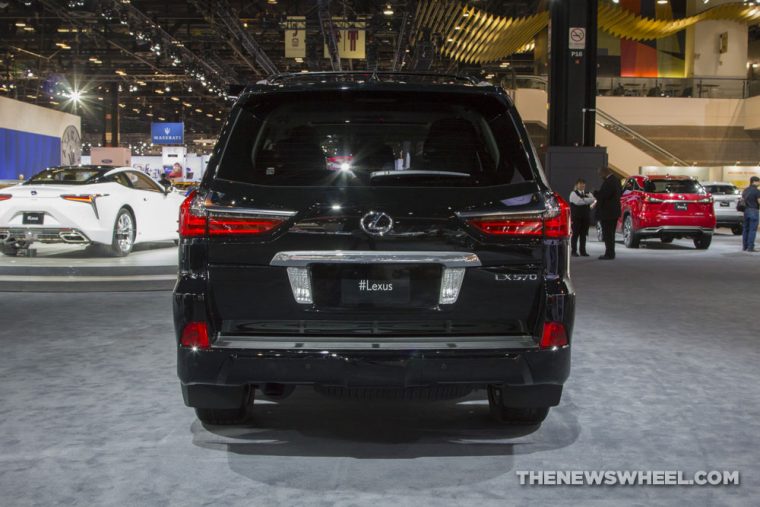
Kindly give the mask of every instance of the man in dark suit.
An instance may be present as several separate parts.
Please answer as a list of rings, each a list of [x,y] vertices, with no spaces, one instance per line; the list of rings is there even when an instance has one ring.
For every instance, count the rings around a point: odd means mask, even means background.
[[[599,172],[600,177],[603,178],[603,182],[599,190],[594,192],[594,196],[597,200],[595,208],[596,210],[596,219],[600,222],[602,230],[602,234],[606,249],[605,254],[599,257],[600,260],[611,260],[615,258],[615,233],[617,222],[621,214],[620,200],[622,192],[622,187],[619,178],[613,174],[611,170],[607,167],[602,167]]]

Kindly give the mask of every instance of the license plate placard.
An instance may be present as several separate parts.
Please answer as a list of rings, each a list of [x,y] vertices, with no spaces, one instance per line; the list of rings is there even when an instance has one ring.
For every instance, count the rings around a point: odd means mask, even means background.
[[[720,202],[720,207],[729,207],[731,203],[726,201],[722,201],[724,202]]]
[[[675,206],[675,210],[680,211],[687,211],[688,209],[688,204],[686,203],[675,203],[674,208]]]
[[[348,306],[366,305],[371,306],[399,306],[410,303],[411,287],[410,274],[408,269],[396,267],[373,266],[363,272],[349,274],[341,279],[341,304]]]
[[[42,225],[44,222],[44,213],[38,212],[24,212],[22,218],[22,223],[25,225]]]

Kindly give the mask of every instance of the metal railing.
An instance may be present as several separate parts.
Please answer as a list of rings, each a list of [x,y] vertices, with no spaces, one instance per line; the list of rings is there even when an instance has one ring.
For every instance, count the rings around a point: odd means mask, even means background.
[[[750,79],[715,77],[663,78],[610,77],[598,77],[597,82],[597,96],[643,97],[700,98],[747,98],[760,95],[760,77],[754,77]],[[505,89],[512,90],[519,88],[539,89],[548,90],[548,77],[543,75],[524,75],[509,73],[501,78],[500,83]]]
[[[690,164],[669,151],[640,134],[604,111],[596,109],[596,123],[606,129],[637,146],[662,162],[675,166],[689,166]]]

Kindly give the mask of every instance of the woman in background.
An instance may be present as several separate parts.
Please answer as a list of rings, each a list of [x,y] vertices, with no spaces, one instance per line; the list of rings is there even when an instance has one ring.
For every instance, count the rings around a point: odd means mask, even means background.
[[[586,249],[586,242],[588,231],[590,225],[591,207],[595,202],[595,198],[585,190],[586,186],[586,182],[582,179],[578,179],[570,196],[572,231],[571,246],[572,256],[578,256],[578,247],[580,242],[580,256],[588,256]]]
[[[168,178],[172,180],[179,179],[183,178],[183,170],[182,165],[177,162],[176,161],[173,165],[171,172],[168,174]]]

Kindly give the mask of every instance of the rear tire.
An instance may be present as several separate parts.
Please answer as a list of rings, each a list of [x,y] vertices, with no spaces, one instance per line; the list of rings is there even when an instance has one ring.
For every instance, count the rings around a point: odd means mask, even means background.
[[[488,386],[488,394],[489,406],[491,417],[498,423],[509,425],[536,425],[540,424],[544,421],[548,414],[550,407],[508,407],[504,406],[502,398],[503,389],[493,386]]]
[[[255,389],[253,387],[249,387],[242,399],[239,407],[230,409],[194,408],[197,417],[203,424],[218,425],[230,425],[241,424],[250,418],[252,406],[253,406]]]
[[[640,239],[634,231],[633,222],[631,215],[626,215],[623,225],[623,229],[624,243],[627,248],[635,249],[639,248],[640,244]]]
[[[114,226],[112,241],[110,248],[110,254],[117,257],[123,257],[128,255],[132,250],[134,246],[134,241],[136,234],[136,230],[134,218],[127,208],[121,208],[117,214]]]
[[[700,250],[704,250],[708,249],[711,243],[712,236],[706,235],[698,238],[694,238],[694,244],[696,248]]]
[[[11,245],[3,245],[1,248],[2,253],[7,256],[16,257],[18,253],[19,249],[18,247]]]
[[[735,225],[731,227],[732,234],[737,236],[739,235],[742,235],[743,231],[743,227],[740,223],[739,225]]]

